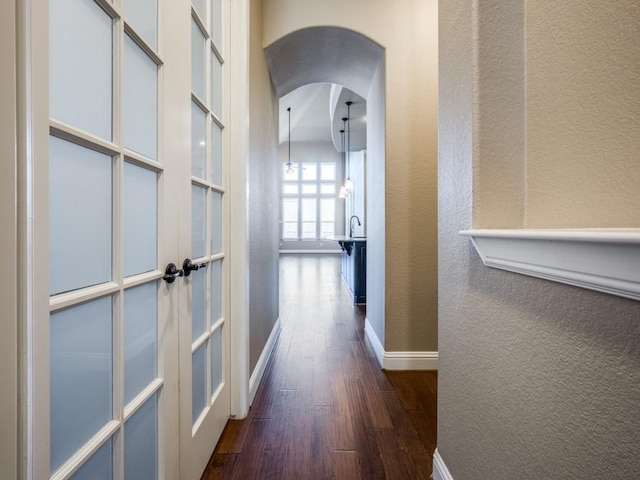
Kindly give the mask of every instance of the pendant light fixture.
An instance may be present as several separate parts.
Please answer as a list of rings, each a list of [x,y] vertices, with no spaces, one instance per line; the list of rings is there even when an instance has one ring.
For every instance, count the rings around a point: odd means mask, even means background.
[[[346,104],[347,108],[347,152],[346,150],[347,158],[347,178],[345,182],[345,187],[348,192],[353,191],[353,182],[350,177],[350,138],[351,134],[350,121],[350,107],[353,102],[347,100]]]
[[[288,161],[286,164],[287,169],[286,170],[286,175],[290,175],[294,173],[294,170],[291,161],[291,107],[287,107],[288,115]]]
[[[341,148],[343,160],[343,164],[344,166],[345,148],[344,142],[345,136],[345,132],[344,128],[340,130],[341,136]],[[340,188],[338,198],[344,199],[347,195],[347,190],[344,184]],[[343,122],[347,121],[343,118]]]

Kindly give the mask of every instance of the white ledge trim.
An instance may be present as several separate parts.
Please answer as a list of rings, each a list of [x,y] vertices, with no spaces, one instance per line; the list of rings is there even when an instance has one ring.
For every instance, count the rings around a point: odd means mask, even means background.
[[[589,229],[519,230],[486,229],[460,231],[461,235],[469,236],[483,262],[487,266],[620,296],[640,301],[640,229]]]

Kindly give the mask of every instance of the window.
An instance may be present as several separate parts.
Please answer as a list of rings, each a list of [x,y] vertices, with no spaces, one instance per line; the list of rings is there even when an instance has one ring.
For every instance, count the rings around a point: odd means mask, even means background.
[[[283,165],[282,182],[282,227],[281,236],[283,240],[318,240],[333,236],[335,232],[336,208],[336,183],[337,179],[336,164],[320,162],[314,163],[305,162],[301,163],[292,163],[290,168],[285,164]]]

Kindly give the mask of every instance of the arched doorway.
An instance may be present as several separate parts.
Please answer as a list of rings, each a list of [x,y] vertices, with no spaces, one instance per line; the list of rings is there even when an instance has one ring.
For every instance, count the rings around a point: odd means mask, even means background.
[[[277,96],[281,97],[305,85],[316,83],[330,83],[340,85],[367,100],[366,135],[367,167],[366,171],[367,211],[367,319],[374,327],[380,338],[384,338],[385,246],[385,72],[384,64],[385,50],[380,45],[364,35],[346,28],[322,26],[305,28],[289,33],[267,46],[265,50],[269,71]]]

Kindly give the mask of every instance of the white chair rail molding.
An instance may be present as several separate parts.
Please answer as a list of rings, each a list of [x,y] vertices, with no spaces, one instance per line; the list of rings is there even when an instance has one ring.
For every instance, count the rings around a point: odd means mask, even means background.
[[[458,232],[462,235],[468,236],[486,266],[510,271],[633,299],[640,300],[640,229],[473,229]]]

